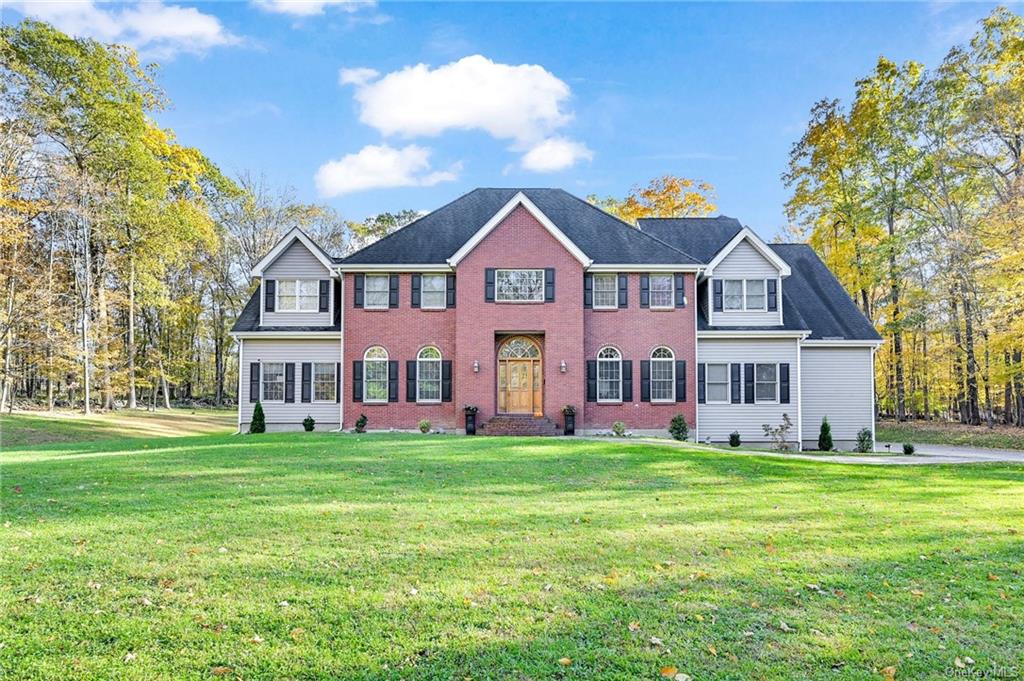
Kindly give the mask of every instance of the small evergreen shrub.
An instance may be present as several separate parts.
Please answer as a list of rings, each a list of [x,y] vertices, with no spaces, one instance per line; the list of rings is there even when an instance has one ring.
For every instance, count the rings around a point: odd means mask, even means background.
[[[833,449],[834,445],[831,433],[831,427],[826,417],[823,417],[818,438],[817,448],[821,451],[830,451]]]
[[[421,433],[427,434],[431,429],[431,423],[428,419],[423,419],[418,422],[418,427]]]
[[[855,450],[860,453],[867,453],[872,451],[873,447],[873,438],[871,428],[862,428],[857,434]]]
[[[257,402],[254,408],[249,429],[249,433],[264,433],[266,429],[265,422],[265,417],[261,402]]]
[[[626,429],[626,424],[622,421],[617,421],[612,424],[612,431],[615,436],[620,437],[624,437]]]
[[[688,439],[689,430],[684,414],[676,414],[671,421],[668,430],[674,439],[682,441]]]
[[[315,421],[309,414],[302,422],[303,427],[306,432],[313,432],[315,425]]]
[[[365,433],[365,429],[368,419],[365,414],[361,414],[354,423],[356,433]]]
[[[909,456],[915,454],[915,446],[910,443],[903,443],[902,447],[903,451],[903,454]]]
[[[731,447],[739,447],[741,444],[741,437],[739,431],[733,431],[729,436],[729,443]]]

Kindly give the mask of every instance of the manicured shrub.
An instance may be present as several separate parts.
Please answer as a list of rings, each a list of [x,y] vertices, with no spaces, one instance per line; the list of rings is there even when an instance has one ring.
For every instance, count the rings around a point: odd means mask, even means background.
[[[873,436],[870,428],[862,428],[857,434],[856,443],[855,447],[857,452],[864,453],[872,452],[873,446]]]
[[[360,414],[360,415],[355,422],[355,432],[360,433],[364,433],[365,429],[368,419],[365,414]]]
[[[818,439],[817,448],[822,451],[831,451],[834,446],[831,432],[831,428],[826,416],[822,418]]]
[[[428,419],[423,419],[418,422],[418,427],[421,433],[427,434],[431,429],[431,423]]]
[[[266,429],[265,422],[265,417],[261,402],[257,402],[254,408],[250,424],[249,431],[251,433],[264,433]]]
[[[673,438],[680,441],[688,439],[689,429],[684,414],[677,414],[672,418],[668,429]]]
[[[915,454],[915,446],[910,443],[903,443],[902,447],[903,451],[903,454],[909,456]]]
[[[315,420],[308,414],[302,422],[305,432],[313,432],[315,425]]]
[[[617,421],[612,424],[612,431],[615,436],[620,437],[624,437],[626,429],[626,424],[622,421]]]
[[[741,444],[741,437],[739,431],[733,431],[729,436],[729,442],[730,446],[735,447],[739,447]]]

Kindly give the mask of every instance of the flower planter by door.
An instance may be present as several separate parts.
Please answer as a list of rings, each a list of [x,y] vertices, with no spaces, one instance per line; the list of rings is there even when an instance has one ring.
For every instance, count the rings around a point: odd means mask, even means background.
[[[476,413],[465,413],[465,429],[466,435],[476,435]]]
[[[575,434],[575,414],[564,414],[564,434],[568,436]]]

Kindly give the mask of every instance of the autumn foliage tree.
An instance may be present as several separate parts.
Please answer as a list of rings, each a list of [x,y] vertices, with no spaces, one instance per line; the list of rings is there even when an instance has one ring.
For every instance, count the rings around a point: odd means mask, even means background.
[[[629,223],[636,226],[638,219],[652,217],[701,217],[709,215],[717,210],[715,203],[716,197],[713,186],[706,182],[670,175],[666,175],[650,181],[646,187],[637,186],[623,199],[608,197],[602,198],[592,195],[587,198],[593,204]]]

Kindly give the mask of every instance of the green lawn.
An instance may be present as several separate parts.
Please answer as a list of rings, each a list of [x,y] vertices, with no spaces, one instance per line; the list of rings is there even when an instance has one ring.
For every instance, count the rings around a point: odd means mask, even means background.
[[[78,442],[117,438],[147,438],[176,435],[230,433],[237,430],[237,411],[233,409],[178,409],[149,411],[140,409],[101,413],[85,416],[79,412],[59,411],[51,414],[46,412],[18,412],[0,415],[0,447],[11,447],[60,442]]]
[[[1009,465],[950,467],[862,467],[731,455],[617,441],[297,433],[83,442],[5,448],[2,455],[0,547],[0,678],[660,679],[664,667],[702,679],[883,679],[895,669],[896,679],[950,678],[960,667],[1024,671],[1024,467]]]
[[[997,425],[990,429],[986,425],[974,426],[936,421],[912,421],[900,423],[888,420],[877,423],[876,438],[883,442],[901,442],[959,445],[990,448],[1024,450],[1024,428],[1001,425]]]

